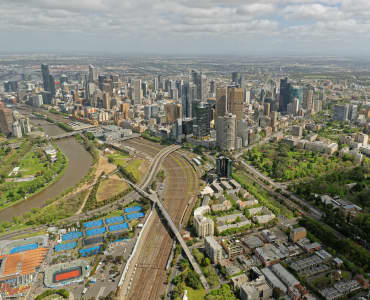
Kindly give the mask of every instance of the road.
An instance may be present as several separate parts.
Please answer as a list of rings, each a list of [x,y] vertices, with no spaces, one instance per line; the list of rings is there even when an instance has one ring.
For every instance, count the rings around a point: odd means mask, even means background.
[[[146,300],[159,299],[165,292],[167,284],[167,279],[166,264],[171,251],[173,240],[171,234],[161,221],[159,215],[155,213],[150,227],[141,247],[139,249],[136,270],[134,274],[128,277],[127,281],[131,281],[131,288],[126,298],[124,291],[121,290],[120,299],[137,299]],[[166,172],[166,186],[164,194],[164,204],[175,225],[178,226],[186,208],[190,207],[189,202],[191,203],[194,196],[198,194],[199,188],[199,178],[191,165],[178,153],[171,153],[163,162],[163,166]],[[127,142],[129,146],[148,153],[155,151],[159,151],[163,146],[146,141],[132,140]]]

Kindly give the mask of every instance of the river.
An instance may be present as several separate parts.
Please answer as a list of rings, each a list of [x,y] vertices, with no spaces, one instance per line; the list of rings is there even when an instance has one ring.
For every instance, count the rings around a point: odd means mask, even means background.
[[[55,197],[67,189],[74,186],[76,184],[88,173],[89,169],[93,162],[92,156],[84,148],[74,137],[68,138],[56,141],[56,143],[60,150],[65,154],[69,161],[69,163],[63,175],[53,184],[41,192],[24,201],[14,205],[1,211],[0,212],[0,221],[9,221],[15,216],[22,216],[25,212],[29,212],[33,208],[38,208],[43,207],[48,199]],[[62,130],[62,129],[55,125],[43,120],[38,120],[34,123],[40,124],[46,134],[53,136],[66,132]]]

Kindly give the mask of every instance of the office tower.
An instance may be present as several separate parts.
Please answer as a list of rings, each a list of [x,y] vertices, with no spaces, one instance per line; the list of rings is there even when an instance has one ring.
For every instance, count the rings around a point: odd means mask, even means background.
[[[303,99],[302,108],[307,110],[310,111],[312,110],[313,104],[313,88],[310,86],[305,86],[303,89]]]
[[[245,102],[246,104],[250,104],[251,98],[251,92],[249,91],[245,91]]]
[[[211,236],[206,236],[205,239],[205,251],[207,255],[211,260],[213,264],[216,264],[221,262],[222,260],[222,248],[220,244]]]
[[[15,121],[12,125],[12,132],[13,136],[18,137],[16,138],[21,138],[22,136],[22,131],[21,126],[18,121]]]
[[[143,99],[142,93],[142,89],[141,87],[142,83],[140,79],[135,79],[137,80],[133,80],[131,84],[132,84],[132,97],[133,103],[134,105],[138,105],[142,104],[142,97]]]
[[[226,114],[227,110],[227,98],[226,93],[227,89],[225,88],[217,88],[216,91],[216,119],[221,116],[223,116]]]
[[[103,108],[106,109],[111,109],[111,98],[109,93],[105,92],[103,94]]]
[[[145,120],[149,120],[152,116],[152,105],[145,105],[144,108],[144,118]]]
[[[166,79],[164,83],[164,88],[165,92],[169,92],[169,91],[171,87],[171,83],[169,79]]]
[[[232,84],[236,85],[240,84],[240,79],[241,77],[239,72],[232,72]]]
[[[67,75],[64,74],[60,76],[60,85],[63,85],[64,83],[68,83],[69,79]]]
[[[240,146],[244,147],[248,146],[248,129],[249,131],[248,121],[244,119],[245,120],[238,120],[236,124],[236,136],[242,139],[242,145]]]
[[[216,87],[215,82],[216,81],[212,80],[210,82],[210,95],[211,93],[212,97],[215,97],[212,95],[214,95],[216,91]]]
[[[106,76],[104,75],[98,75],[98,86],[100,90],[103,90],[103,86],[106,79]]]
[[[267,102],[265,102],[264,105],[264,114],[265,116],[269,116],[270,114],[270,108],[271,104]]]
[[[222,156],[221,156],[216,159],[216,172],[218,177],[221,178],[232,178],[232,160],[229,158]]]
[[[7,92],[17,92],[18,88],[18,82],[16,81],[5,81],[4,84],[4,91]]]
[[[169,95],[169,96],[172,100],[176,100],[177,102],[178,98],[178,92],[177,88],[171,88]]]
[[[163,85],[161,75],[159,75],[157,76],[158,82],[158,90],[161,89],[163,89]]]
[[[293,86],[291,90],[291,99],[298,99],[298,107],[299,109],[302,105],[303,99],[303,90],[302,88],[297,86]]]
[[[157,91],[159,90],[159,81],[158,77],[155,77],[154,80],[154,90]]]
[[[227,111],[235,115],[236,115],[236,121],[244,119],[244,89],[240,88],[233,87],[229,87],[228,89],[227,102]]]
[[[200,83],[199,87],[198,98],[202,100],[202,101],[206,101],[208,98],[208,80],[206,76],[201,73],[200,74]]]
[[[98,78],[97,69],[93,65],[89,65],[88,82],[95,82]]]
[[[202,102],[198,102],[194,109],[194,120],[193,133],[195,137],[202,139],[209,137],[210,133],[210,117],[211,109],[208,103]]]
[[[193,133],[193,120],[191,118],[187,118],[182,120],[182,124],[183,134],[188,135],[194,134]]]
[[[281,79],[280,82],[280,92],[279,111],[282,112],[287,112],[288,104],[292,102],[293,100],[291,93],[292,95],[292,85],[288,82],[288,78],[286,77],[285,79]]]
[[[348,117],[351,122],[352,122],[356,121],[358,114],[358,106],[354,104],[351,104],[349,107],[349,115]]]
[[[235,144],[236,138],[236,116],[230,113],[226,114],[227,115],[217,117],[217,125],[216,138],[217,146],[223,151],[234,151],[236,143]]]
[[[49,74],[50,76],[49,70],[49,66],[45,64],[42,64],[41,67],[42,78],[43,82],[43,86],[45,91],[50,91]]]
[[[12,129],[13,117],[12,111],[9,109],[3,107],[1,108],[0,109],[0,133],[2,133],[6,135],[7,136],[12,133]]]
[[[193,106],[194,97],[196,92],[196,86],[192,83],[186,82],[183,87],[183,91],[181,99],[183,111],[183,118],[192,118]]]
[[[173,123],[178,119],[182,117],[182,114],[181,105],[173,103],[167,103],[169,104],[165,104],[165,114],[167,119],[167,123]]]
[[[21,127],[22,133],[23,135],[27,135],[31,132],[31,128],[29,118],[23,118],[19,120]]]
[[[182,80],[178,80],[175,82],[175,86],[178,92],[178,97],[181,97],[182,95],[183,90],[183,86],[184,84]]]
[[[52,97],[54,97],[56,93],[55,80],[53,76],[49,74],[49,66],[44,64],[41,65],[41,70],[42,74],[43,84],[44,90],[50,92]]]
[[[143,97],[145,98],[149,97],[148,88],[148,86],[146,82],[143,82],[142,85],[142,89]]]
[[[343,105],[335,105],[334,108],[334,112],[333,119],[336,121],[344,122],[348,121],[349,107],[348,103]]]

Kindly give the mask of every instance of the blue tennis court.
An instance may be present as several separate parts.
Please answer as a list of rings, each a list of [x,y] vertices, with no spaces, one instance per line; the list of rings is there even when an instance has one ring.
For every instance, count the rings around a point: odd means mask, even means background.
[[[87,237],[92,236],[104,234],[106,232],[106,228],[105,227],[102,227],[98,228],[86,230],[86,235]]]
[[[116,217],[106,218],[105,221],[107,225],[111,224],[120,223],[124,222],[124,217],[122,216],[118,216]]]
[[[127,213],[133,213],[131,212],[141,211],[142,209],[142,207],[140,206],[135,206],[133,207],[129,207],[124,209],[124,212]]]
[[[74,232],[69,232],[65,234],[63,234],[62,239],[62,241],[65,241],[77,239],[82,237],[83,235],[83,233],[79,231],[72,231]]]
[[[63,244],[57,244],[55,247],[55,252],[71,250],[75,248],[76,246],[77,248],[77,242],[76,241],[72,242]]]
[[[89,228],[103,226],[104,224],[102,219],[98,220],[97,220],[83,223],[84,228]]]
[[[140,212],[139,213],[129,214],[131,215],[126,215],[127,220],[137,219],[142,218],[145,216],[144,213]]]
[[[13,254],[22,252],[36,249],[38,248],[38,244],[36,243],[31,243],[33,244],[28,244],[20,246],[15,247],[10,250],[10,254]]]
[[[122,230],[130,228],[129,227],[128,223],[121,223],[123,224],[118,224],[109,226],[109,231],[117,231]]]
[[[96,247],[85,248],[87,249],[82,249],[79,251],[82,257],[83,256],[88,256],[96,254],[100,252],[100,248],[102,247],[98,246],[94,246]]]

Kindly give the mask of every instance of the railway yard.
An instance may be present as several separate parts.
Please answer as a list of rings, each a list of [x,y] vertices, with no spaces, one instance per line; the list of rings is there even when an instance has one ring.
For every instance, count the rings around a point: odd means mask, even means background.
[[[127,293],[128,299],[159,299],[166,289],[166,278],[167,280],[166,267],[167,262],[173,244],[173,240],[170,233],[163,223],[158,215],[154,214],[153,222],[148,230],[147,239],[146,238],[138,256],[138,261],[134,275],[132,277],[132,283],[130,291]],[[195,170],[179,153],[172,153],[163,161],[162,165],[167,173],[167,182],[163,199],[164,204],[176,225],[179,225],[188,206],[189,201],[199,192],[199,180]],[[141,151],[145,152],[149,155],[153,155],[160,150],[163,146],[151,143],[144,140],[130,140],[127,144]],[[191,206],[186,212],[191,211]]]

